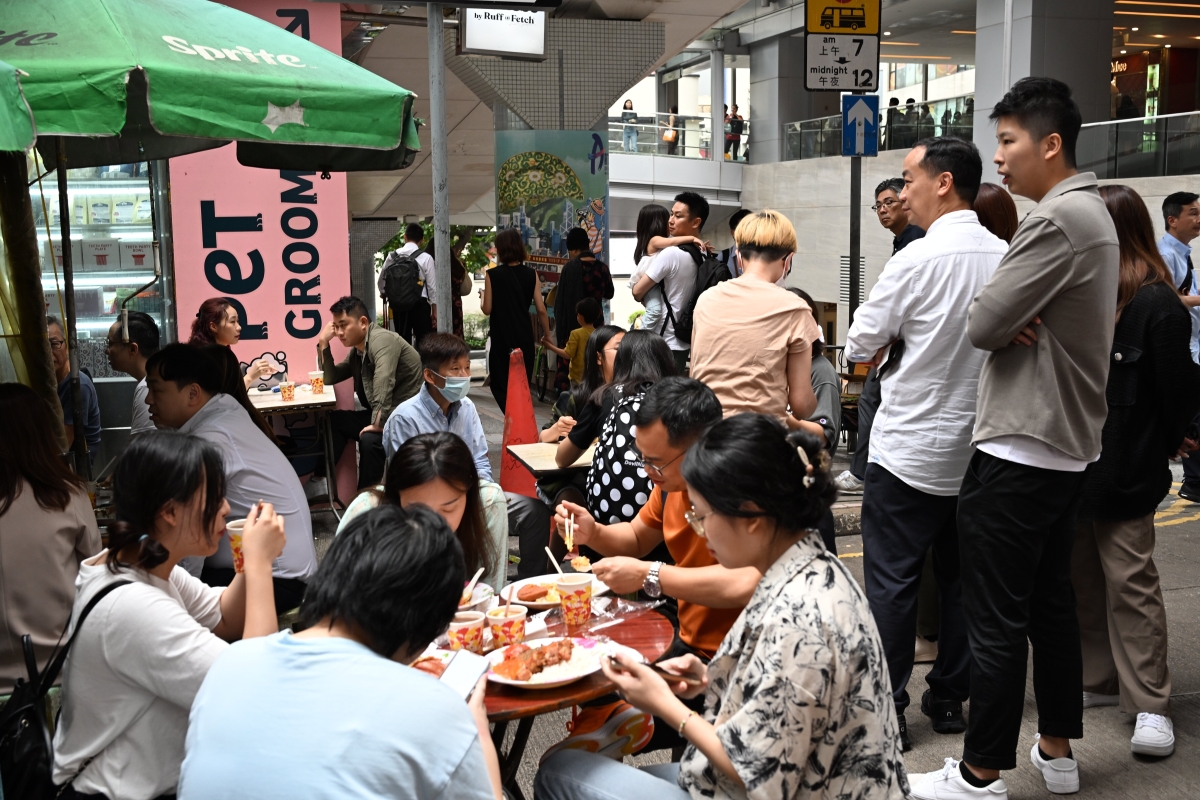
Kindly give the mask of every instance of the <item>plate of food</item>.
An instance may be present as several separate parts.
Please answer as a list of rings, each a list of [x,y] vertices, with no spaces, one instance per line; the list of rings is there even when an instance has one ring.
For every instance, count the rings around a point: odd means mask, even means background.
[[[460,597],[459,611],[486,611],[487,605],[495,594],[494,588],[482,582],[476,584],[470,598],[465,600]]]
[[[599,671],[601,658],[615,651],[627,651],[639,659],[637,652],[616,643],[603,643],[593,639],[578,637],[556,637],[513,645],[486,655],[492,666],[487,675],[489,681],[505,685],[533,689],[550,689],[571,683]]]
[[[502,589],[499,596],[502,602],[507,601],[510,593],[514,593],[513,602],[538,610],[546,610],[558,607],[561,601],[557,591],[558,574],[550,574],[517,581]],[[608,587],[593,575],[592,580],[593,597],[610,592]]]
[[[437,648],[431,648],[409,665],[415,669],[420,670],[440,679],[454,653],[449,650]]]

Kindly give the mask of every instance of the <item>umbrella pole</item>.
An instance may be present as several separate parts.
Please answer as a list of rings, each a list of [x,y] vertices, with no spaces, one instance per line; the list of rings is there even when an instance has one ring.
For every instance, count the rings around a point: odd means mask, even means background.
[[[41,282],[41,253],[38,243],[29,191],[26,158],[24,152],[0,152],[0,233],[6,245],[7,268],[15,307],[19,338],[9,339],[10,353],[15,354],[14,364],[23,364],[23,380],[54,410],[53,433],[60,449],[65,450],[66,444],[55,375],[46,329],[46,307]]]
[[[67,188],[67,159],[64,139],[60,136],[57,141],[57,162],[56,169],[59,193],[62,259],[64,282],[64,305],[67,318],[64,322],[70,363],[70,400],[73,410],[73,426],[74,438],[71,449],[74,454],[76,472],[87,480],[91,481],[91,470],[87,446],[83,410],[83,400],[80,386],[76,323],[76,311],[70,231],[71,208]]]
[[[441,3],[427,3],[428,42],[430,73],[430,118],[433,182],[433,213],[435,254],[436,297],[429,298],[437,307],[437,330],[444,333],[453,332],[453,302],[451,282],[451,269],[452,255],[449,245],[449,204],[447,147],[443,17]]]

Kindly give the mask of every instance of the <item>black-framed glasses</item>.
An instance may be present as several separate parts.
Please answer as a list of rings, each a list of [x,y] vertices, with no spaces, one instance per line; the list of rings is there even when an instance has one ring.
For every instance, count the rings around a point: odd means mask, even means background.
[[[686,451],[680,453],[675,457],[661,466],[655,464],[648,460],[643,458],[643,465],[647,472],[652,473],[661,479],[665,476],[663,470],[683,456]]]
[[[60,339],[56,339],[50,338],[49,342],[51,349],[55,351],[61,350],[65,346],[65,341]]]
[[[901,201],[894,199],[889,199],[881,202],[878,202],[870,207],[872,211],[877,211],[881,208],[889,209]]]

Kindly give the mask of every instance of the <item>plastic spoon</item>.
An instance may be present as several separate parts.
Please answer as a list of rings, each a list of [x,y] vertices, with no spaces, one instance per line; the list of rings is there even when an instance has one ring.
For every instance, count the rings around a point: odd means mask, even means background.
[[[464,590],[462,596],[462,601],[459,605],[464,605],[470,602],[470,600],[473,595],[473,591],[479,579],[484,572],[484,568],[480,567],[476,572]]]

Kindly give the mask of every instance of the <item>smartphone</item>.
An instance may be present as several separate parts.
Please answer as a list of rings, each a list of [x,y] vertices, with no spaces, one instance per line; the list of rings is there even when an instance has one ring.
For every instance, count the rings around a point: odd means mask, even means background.
[[[440,680],[455,691],[466,700],[469,699],[479,679],[488,672],[490,665],[488,659],[465,650],[459,650],[454,653],[441,676]]]
[[[650,664],[646,664],[655,673],[672,683],[683,683],[690,687],[694,687],[703,685],[702,681],[692,677],[674,674],[668,672],[656,665]],[[623,672],[629,671],[609,654],[608,658],[610,666],[614,669]]]

